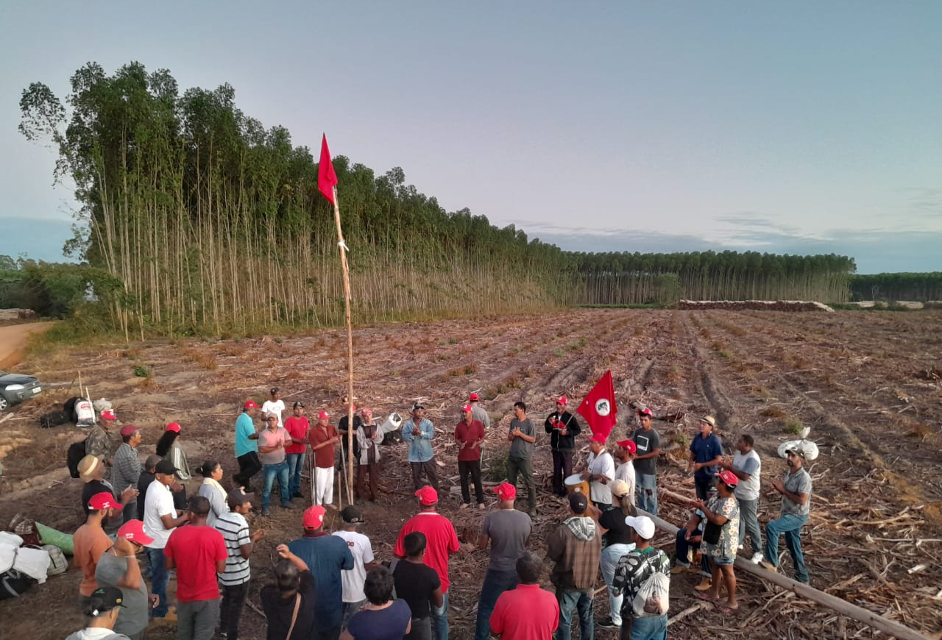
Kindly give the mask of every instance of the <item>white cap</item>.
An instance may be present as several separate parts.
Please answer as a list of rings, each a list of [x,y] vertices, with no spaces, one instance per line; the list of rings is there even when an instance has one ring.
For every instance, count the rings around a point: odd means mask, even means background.
[[[625,518],[625,522],[629,527],[633,528],[640,537],[646,540],[650,540],[655,534],[655,526],[652,520],[646,516],[634,517],[630,516]]]

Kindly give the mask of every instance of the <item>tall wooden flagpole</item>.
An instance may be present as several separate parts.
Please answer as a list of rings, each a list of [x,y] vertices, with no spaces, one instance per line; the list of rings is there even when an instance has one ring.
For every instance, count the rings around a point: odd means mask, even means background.
[[[348,504],[353,504],[354,460],[353,462],[354,449],[353,445],[354,429],[353,374],[353,352],[351,306],[351,293],[349,271],[346,253],[348,249],[343,237],[336,186],[333,186],[333,194],[334,214],[338,236],[338,246],[341,260],[345,301],[345,310],[347,334],[348,360],[348,372],[347,413],[348,417],[347,430],[347,480],[346,487]]]

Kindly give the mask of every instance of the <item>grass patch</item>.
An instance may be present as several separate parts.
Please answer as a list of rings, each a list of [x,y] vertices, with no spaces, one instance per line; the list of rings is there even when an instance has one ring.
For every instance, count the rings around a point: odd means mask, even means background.
[[[134,369],[134,376],[141,378],[151,378],[152,374],[151,370],[145,365],[136,365]]]
[[[729,350],[725,349],[721,349],[717,351],[717,355],[725,359],[729,359],[732,358],[732,354]]]
[[[773,418],[778,419],[785,418],[787,415],[785,411],[780,407],[776,406],[771,406],[764,409],[760,412],[760,415],[767,418]]]
[[[783,432],[796,435],[800,435],[801,432],[804,426],[802,421],[798,418],[794,417],[790,417],[785,420],[783,428]]]
[[[448,344],[453,345],[458,344],[458,342],[457,338],[453,337],[452,337],[448,339]]]

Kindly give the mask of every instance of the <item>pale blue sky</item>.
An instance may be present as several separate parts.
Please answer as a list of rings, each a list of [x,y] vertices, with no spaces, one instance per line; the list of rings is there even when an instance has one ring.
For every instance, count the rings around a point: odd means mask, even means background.
[[[408,181],[452,211],[466,206],[500,226],[513,223],[535,237],[577,250],[679,251],[712,248],[801,253],[836,252],[855,256],[860,272],[942,269],[942,1],[766,2],[518,2],[174,2],[6,2],[0,8],[0,226],[0,252],[56,259],[69,228],[70,190],[50,188],[54,154],[17,134],[19,93],[32,81],[44,81],[62,96],[75,69],[93,59],[110,71],[134,59],[152,69],[169,68],[182,88],[232,83],[239,108],[270,126],[281,123],[292,132],[294,143],[316,148],[325,130],[333,150],[380,172],[401,165]]]

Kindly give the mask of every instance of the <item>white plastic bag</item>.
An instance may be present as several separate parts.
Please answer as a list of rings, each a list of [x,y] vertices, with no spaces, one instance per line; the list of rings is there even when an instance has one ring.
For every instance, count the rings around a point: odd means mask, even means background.
[[[89,427],[96,424],[96,413],[92,402],[87,399],[82,398],[75,401],[74,409],[76,418],[76,426],[81,427]]]
[[[664,615],[669,611],[669,592],[670,582],[668,576],[658,571],[649,576],[642,584],[632,603],[632,609],[635,617],[640,617]]]
[[[803,440],[796,440],[786,441],[778,447],[778,455],[784,459],[786,456],[786,452],[790,450],[796,450],[802,453],[805,459],[809,461],[813,461],[818,457],[819,453],[817,445],[813,441],[801,439]]]

